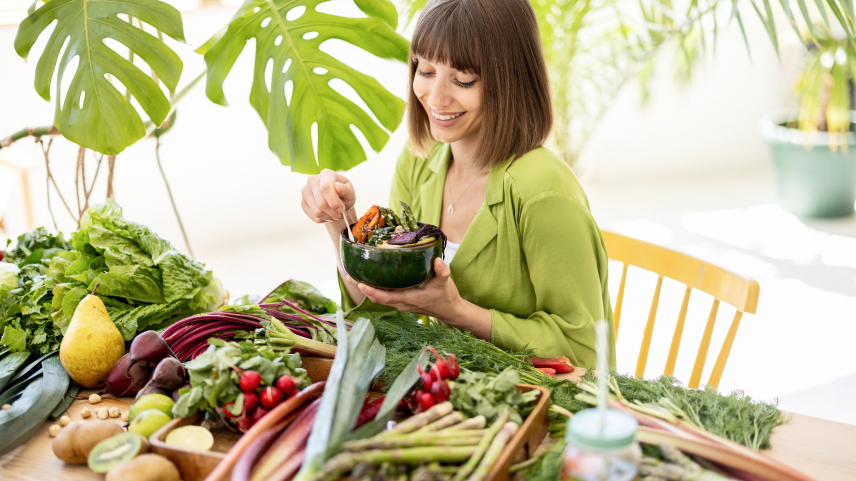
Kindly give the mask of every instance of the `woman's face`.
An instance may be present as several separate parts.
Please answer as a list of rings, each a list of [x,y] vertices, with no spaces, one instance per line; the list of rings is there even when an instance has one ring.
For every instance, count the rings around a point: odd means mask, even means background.
[[[428,115],[430,122],[432,136],[437,140],[447,143],[452,143],[462,140],[477,140],[482,118],[482,85],[478,74],[460,72],[447,65],[430,63],[422,57],[418,57],[417,71],[413,81],[413,90]]]

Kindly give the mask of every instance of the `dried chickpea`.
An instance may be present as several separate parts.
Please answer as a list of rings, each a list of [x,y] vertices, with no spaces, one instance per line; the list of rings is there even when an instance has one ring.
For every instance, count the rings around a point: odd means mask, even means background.
[[[89,396],[89,403],[92,404],[96,404],[100,402],[101,402],[101,396],[95,393]]]
[[[113,418],[118,417],[120,416],[119,408],[114,406],[115,407],[110,407],[108,411],[109,417]]]
[[[63,415],[60,419],[60,424],[63,426],[67,426],[70,424],[71,420],[69,416],[65,415]]]
[[[97,416],[98,418],[103,420],[108,418],[108,412],[107,408],[104,408],[97,410]]]
[[[2,410],[7,410],[11,409],[11,405],[9,404],[5,404],[2,406]]]
[[[89,418],[91,415],[92,414],[90,409],[87,407],[83,407],[80,413],[81,417],[84,418]]]
[[[58,435],[61,429],[60,425],[55,424],[51,426],[50,425],[49,431],[50,437],[54,437]]]
[[[123,412],[122,411],[121,416],[122,421],[123,421],[127,422],[129,418],[128,412]]]

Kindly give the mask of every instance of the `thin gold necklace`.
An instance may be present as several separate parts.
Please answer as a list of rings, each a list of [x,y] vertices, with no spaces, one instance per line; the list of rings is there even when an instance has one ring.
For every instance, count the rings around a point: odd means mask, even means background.
[[[481,174],[478,174],[472,178],[469,184],[465,188],[462,192],[458,199],[449,204],[446,211],[450,214],[454,214],[454,205],[459,201],[460,201],[463,196],[472,184]],[[449,187],[450,195],[451,198],[451,187]]]

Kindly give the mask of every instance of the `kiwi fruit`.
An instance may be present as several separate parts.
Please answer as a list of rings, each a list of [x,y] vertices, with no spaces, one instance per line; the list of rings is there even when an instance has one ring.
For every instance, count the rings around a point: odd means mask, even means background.
[[[121,426],[115,422],[100,420],[94,420],[84,423],[75,423],[62,429],[52,443],[52,449],[57,458],[70,464],[85,464],[92,449],[99,443],[120,433],[124,432]]]
[[[104,473],[111,469],[113,466],[125,461],[132,459],[138,455],[149,452],[149,443],[145,438],[138,434],[130,432],[123,432],[105,440],[96,445],[89,454],[88,459],[88,466],[93,472],[100,473]]]
[[[179,471],[173,463],[164,457],[156,454],[143,454],[132,459],[116,465],[111,468],[107,473],[105,481],[179,481],[181,478]]]

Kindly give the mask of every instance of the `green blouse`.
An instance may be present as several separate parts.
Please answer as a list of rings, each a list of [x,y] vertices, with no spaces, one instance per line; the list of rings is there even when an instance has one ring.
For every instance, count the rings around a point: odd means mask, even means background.
[[[533,348],[539,357],[567,356],[574,365],[592,368],[596,363],[594,322],[601,319],[609,320],[610,365],[615,366],[615,337],[612,308],[608,292],[608,259],[601,233],[592,216],[585,193],[569,166],[546,148],[538,148],[513,161],[510,159],[490,169],[484,202],[475,217],[450,265],[451,275],[463,299],[492,311],[491,342],[505,349]],[[389,204],[395,207],[400,199],[410,205],[417,220],[435,225],[440,224],[445,179],[451,156],[449,144],[438,144],[433,155],[428,159],[417,158],[406,148],[397,163]]]

